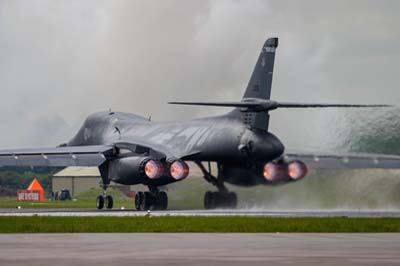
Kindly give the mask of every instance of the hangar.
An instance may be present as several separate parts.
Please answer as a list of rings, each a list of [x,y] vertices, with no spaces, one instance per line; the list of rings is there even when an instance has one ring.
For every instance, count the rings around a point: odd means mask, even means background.
[[[63,189],[68,189],[73,197],[76,195],[92,188],[96,188],[100,187],[100,175],[99,171],[97,167],[67,167],[53,175],[52,180],[52,192],[59,191]]]

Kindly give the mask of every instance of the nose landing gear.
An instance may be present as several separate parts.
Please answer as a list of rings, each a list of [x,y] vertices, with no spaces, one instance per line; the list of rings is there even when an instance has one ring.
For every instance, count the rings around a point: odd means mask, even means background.
[[[213,176],[211,172],[210,166],[208,171],[201,162],[197,161],[195,162],[202,172],[205,180],[210,183],[217,187],[218,191],[213,192],[207,191],[204,196],[204,205],[205,209],[229,208],[234,209],[237,207],[237,201],[238,201],[236,193],[232,192],[229,192],[225,185],[222,177],[220,173],[220,169],[221,165],[218,164],[218,173],[217,177]]]
[[[109,186],[110,182],[108,178],[108,165],[109,164],[105,163],[101,165],[100,164],[99,169],[102,178],[102,182],[103,194],[96,197],[96,206],[99,210],[104,208],[104,206],[108,209],[112,209],[113,207],[113,197],[109,195],[106,194],[107,187]]]
[[[113,197],[110,195],[106,195],[106,189],[107,185],[103,185],[103,195],[101,195],[97,196],[96,201],[96,205],[97,209],[102,209],[105,207],[108,209],[112,209],[113,207]]]

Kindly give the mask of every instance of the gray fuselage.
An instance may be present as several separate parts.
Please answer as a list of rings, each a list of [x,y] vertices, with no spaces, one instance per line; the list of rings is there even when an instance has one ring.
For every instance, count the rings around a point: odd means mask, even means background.
[[[247,161],[258,161],[267,162],[280,156],[284,152],[284,147],[277,137],[270,133],[262,130],[252,130],[245,125],[238,116],[239,111],[235,110],[227,115],[197,119],[184,122],[153,122],[143,117],[128,113],[112,112],[101,112],[90,115],[74,138],[69,142],[67,146],[94,145],[124,143],[132,143],[150,147],[163,153],[170,157],[182,158],[188,160],[226,162],[233,163]]]

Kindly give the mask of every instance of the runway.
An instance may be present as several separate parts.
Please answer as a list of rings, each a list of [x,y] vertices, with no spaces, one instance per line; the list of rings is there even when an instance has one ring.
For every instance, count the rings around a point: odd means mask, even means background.
[[[108,265],[190,265],[194,266],[217,265],[324,265],[400,265],[400,234],[28,234],[14,234],[10,235],[0,235],[0,265],[33,265],[76,265]]]
[[[0,209],[0,216],[114,216],[118,217],[129,216],[197,216],[201,217],[220,216],[237,216],[260,217],[355,217],[369,217],[373,218],[386,217],[400,217],[400,211],[394,210],[381,211],[361,210],[285,210],[281,211],[260,209],[218,210],[178,210],[156,211],[116,210],[76,209],[36,209]]]

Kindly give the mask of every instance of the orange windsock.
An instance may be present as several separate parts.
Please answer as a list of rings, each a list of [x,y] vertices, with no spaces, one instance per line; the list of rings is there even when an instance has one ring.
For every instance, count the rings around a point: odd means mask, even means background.
[[[39,201],[42,202],[44,201],[44,190],[42,186],[40,185],[39,181],[35,178],[31,183],[27,189],[28,190],[40,191],[39,192]]]

